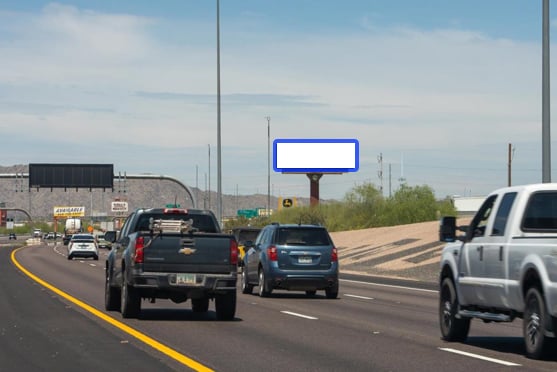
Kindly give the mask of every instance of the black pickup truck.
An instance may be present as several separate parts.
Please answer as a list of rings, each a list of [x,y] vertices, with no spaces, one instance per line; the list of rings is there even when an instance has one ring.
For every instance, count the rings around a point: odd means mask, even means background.
[[[190,298],[193,312],[208,312],[209,300],[214,300],[217,320],[233,320],[235,315],[238,249],[235,237],[221,232],[219,225],[213,213],[206,210],[170,208],[138,209],[128,216],[120,232],[105,232],[105,239],[113,243],[106,263],[105,308],[109,311],[120,311],[124,318],[135,318],[140,316],[142,298],[154,303],[157,299],[169,299],[176,303],[182,303]]]

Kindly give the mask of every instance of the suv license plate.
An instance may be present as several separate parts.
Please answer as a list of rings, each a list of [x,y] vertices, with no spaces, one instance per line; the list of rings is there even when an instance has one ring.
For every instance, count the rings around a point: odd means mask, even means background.
[[[177,274],[176,277],[176,284],[179,285],[195,284],[196,282],[196,275],[194,274]]]
[[[298,263],[305,264],[313,263],[312,262],[312,258],[308,256],[302,256],[298,258]]]

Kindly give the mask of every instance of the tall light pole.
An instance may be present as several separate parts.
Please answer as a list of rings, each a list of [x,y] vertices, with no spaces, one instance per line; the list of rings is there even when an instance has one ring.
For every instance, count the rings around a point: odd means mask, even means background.
[[[208,144],[208,192],[207,196],[208,204],[208,209],[211,209],[211,157],[210,144]]]
[[[267,123],[268,145],[268,181],[267,204],[267,217],[270,217],[270,124],[271,118],[270,116],[266,116]]]
[[[221,105],[220,82],[220,11],[219,0],[217,0],[217,70],[217,170],[217,219],[222,226],[222,180],[221,173],[222,175],[221,162]]]
[[[549,29],[549,0],[543,0],[542,44],[542,182],[547,183],[551,182],[551,153],[550,148],[551,144],[550,140],[550,68],[549,64],[550,58]]]

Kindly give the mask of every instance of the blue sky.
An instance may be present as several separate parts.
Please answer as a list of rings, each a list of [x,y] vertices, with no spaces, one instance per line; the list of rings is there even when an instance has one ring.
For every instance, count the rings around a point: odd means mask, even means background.
[[[356,185],[368,182],[383,187],[385,196],[399,188],[402,177],[409,186],[429,185],[440,198],[450,195],[481,196],[508,183],[508,144],[513,144],[512,184],[541,182],[541,40],[542,0],[441,1],[437,0],[336,0],[220,0],[221,62],[222,191],[226,194],[267,193],[267,116],[271,116],[271,138],[358,138],[360,145],[360,167],[357,173],[324,176],[319,183],[322,199],[340,199]],[[39,163],[112,163],[116,172],[166,174],[203,189],[210,179],[212,190],[217,190],[216,1],[189,0],[145,1],[0,1],[0,165]],[[304,175],[271,174],[272,194],[279,197],[309,196],[309,182]],[[557,25],[555,4],[550,10],[552,35]],[[552,169],[557,167],[556,154],[552,151]]]

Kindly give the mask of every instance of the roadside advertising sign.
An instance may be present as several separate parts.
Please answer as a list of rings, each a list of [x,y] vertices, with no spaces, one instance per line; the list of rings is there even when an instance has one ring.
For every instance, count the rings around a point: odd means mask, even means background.
[[[111,203],[111,211],[114,212],[128,212],[128,203],[124,201],[115,201]]]
[[[56,218],[61,217],[59,218],[80,217],[84,217],[85,215],[85,207],[83,206],[55,206],[53,212],[53,216]]]

